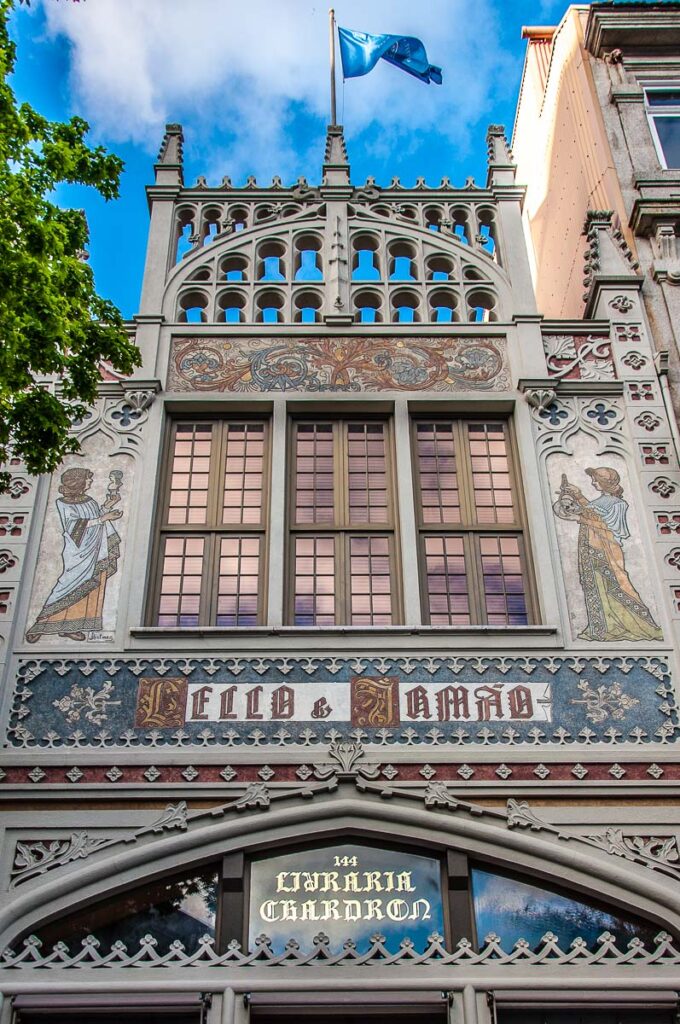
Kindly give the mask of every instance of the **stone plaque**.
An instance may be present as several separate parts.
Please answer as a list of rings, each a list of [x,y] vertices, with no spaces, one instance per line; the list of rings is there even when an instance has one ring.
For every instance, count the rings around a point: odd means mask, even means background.
[[[254,939],[263,934],[270,938],[275,952],[282,952],[287,941],[294,939],[304,951],[314,950],[313,937],[322,933],[328,936],[333,950],[339,950],[347,940],[352,940],[360,951],[368,948],[372,935],[381,934],[389,951],[396,951],[402,939],[412,940],[418,950],[422,950],[433,932],[444,935],[444,924],[440,863],[437,859],[396,850],[351,844],[341,844],[257,860],[251,864],[249,918],[249,948],[254,948]]]

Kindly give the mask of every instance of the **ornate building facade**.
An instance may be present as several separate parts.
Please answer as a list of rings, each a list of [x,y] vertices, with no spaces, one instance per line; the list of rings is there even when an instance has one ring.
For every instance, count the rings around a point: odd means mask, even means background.
[[[321,184],[184,183],[181,127],[169,124],[149,191],[151,223],[137,338],[145,362],[134,378],[119,380],[104,368],[100,400],[77,428],[82,448],[50,479],[30,480],[18,464],[3,504],[0,589],[4,683],[1,725],[0,988],[4,1021],[149,1019],[265,1024],[275,1017],[412,1018],[479,1024],[568,1020],[661,1024],[675,1019],[680,978],[680,873],[676,686],[680,550],[678,459],[635,259],[608,216],[588,214],[588,300],[580,315],[548,319],[537,302],[522,217],[525,192],[502,128],[490,128],[487,185],[353,184],[341,127],[329,127]]]

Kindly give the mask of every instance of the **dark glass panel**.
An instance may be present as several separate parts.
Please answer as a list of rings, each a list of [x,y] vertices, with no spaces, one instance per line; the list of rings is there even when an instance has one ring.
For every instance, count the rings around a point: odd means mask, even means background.
[[[650,90],[647,94],[647,101],[650,106],[680,106],[680,91],[676,90]]]
[[[116,941],[124,942],[130,952],[136,951],[142,938],[150,933],[157,941],[156,952],[161,953],[167,952],[170,942],[180,940],[187,950],[194,951],[198,946],[198,940],[204,935],[214,936],[218,888],[218,872],[216,866],[209,866],[187,874],[177,875],[149,882],[143,886],[118,893],[110,898],[93,904],[86,909],[52,922],[35,932],[48,949],[58,942],[65,942],[73,954],[80,950],[82,940],[92,933],[100,940],[99,953],[107,952]]]
[[[665,161],[668,168],[680,168],[680,117],[655,117],[654,120],[661,146],[663,150]]]
[[[526,939],[532,949],[539,945],[544,934],[550,932],[558,936],[560,947],[566,951],[574,939],[581,936],[591,949],[597,949],[597,938],[606,931],[615,934],[619,948],[624,948],[631,939],[640,938],[648,948],[654,949],[654,937],[661,929],[649,923],[608,910],[511,877],[489,872],[480,868],[471,868],[473,903],[478,941],[481,946],[489,933],[500,936],[503,948],[509,952],[519,939]]]

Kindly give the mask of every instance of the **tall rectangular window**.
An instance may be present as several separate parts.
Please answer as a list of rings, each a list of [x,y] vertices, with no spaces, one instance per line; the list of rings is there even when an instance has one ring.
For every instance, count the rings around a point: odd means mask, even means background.
[[[291,559],[290,622],[302,626],[325,626],[342,624],[374,626],[392,625],[398,618],[395,584],[395,523],[391,468],[391,442],[389,425],[382,421],[329,420],[297,421],[292,424],[293,485],[290,506],[290,555]]]
[[[264,575],[268,464],[268,425],[264,421],[244,419],[206,422],[178,422],[173,425],[169,455],[168,476],[159,540],[159,569],[154,598],[153,624],[169,627],[215,626],[249,626],[264,622]]]
[[[664,168],[680,168],[680,89],[667,86],[647,88],[645,92],[645,108],[660,162]]]
[[[523,625],[529,622],[522,520],[506,421],[486,422],[448,418],[415,419],[413,427],[420,550],[422,597],[426,621],[433,625]]]

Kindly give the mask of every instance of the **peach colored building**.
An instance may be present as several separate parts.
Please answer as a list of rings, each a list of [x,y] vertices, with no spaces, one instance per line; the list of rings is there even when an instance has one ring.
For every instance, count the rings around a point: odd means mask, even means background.
[[[538,307],[547,317],[574,318],[593,315],[589,307],[588,274],[594,269],[584,222],[589,211],[610,211],[615,232],[638,276],[643,303],[653,333],[660,371],[668,365],[671,382],[677,383],[680,262],[677,238],[680,205],[680,5],[676,3],[603,3],[570,6],[556,27],[526,27],[527,50],[513,138],[518,181],[527,185],[524,213]]]

